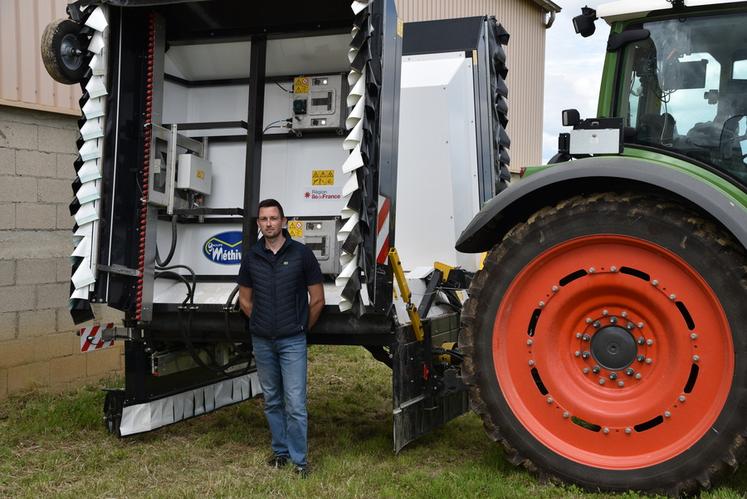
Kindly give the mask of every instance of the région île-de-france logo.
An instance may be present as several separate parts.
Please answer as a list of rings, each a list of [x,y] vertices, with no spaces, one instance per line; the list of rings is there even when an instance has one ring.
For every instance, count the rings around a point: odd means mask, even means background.
[[[212,262],[224,265],[237,265],[241,263],[242,249],[242,232],[238,231],[230,231],[214,235],[207,240],[203,246],[203,254]]]

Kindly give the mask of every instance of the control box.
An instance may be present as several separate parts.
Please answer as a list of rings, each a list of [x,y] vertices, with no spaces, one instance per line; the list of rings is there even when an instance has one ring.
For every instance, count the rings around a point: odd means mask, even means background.
[[[319,218],[298,217],[288,220],[288,231],[292,238],[306,245],[313,252],[319,263],[322,273],[328,275],[337,275],[340,271],[340,244],[337,240],[336,235],[341,226],[339,217]]]
[[[307,76],[299,76],[294,79],[292,99],[292,107],[293,115],[292,128],[296,131],[321,130],[337,130],[344,131],[344,123],[346,107],[343,100],[348,90],[342,86],[348,82],[340,73],[335,75]]]
[[[211,190],[212,168],[211,162],[192,154],[179,154],[177,159],[178,171],[176,187],[179,189],[190,190],[199,193],[209,195]]]

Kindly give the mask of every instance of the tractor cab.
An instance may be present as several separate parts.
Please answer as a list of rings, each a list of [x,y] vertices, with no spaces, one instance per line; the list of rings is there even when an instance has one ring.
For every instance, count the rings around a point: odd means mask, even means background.
[[[683,155],[747,184],[747,48],[747,33],[743,28],[747,20],[747,12],[720,12],[707,11],[683,16],[669,16],[629,23],[615,37],[624,37],[631,33],[638,33],[637,39],[620,48],[620,77],[614,114],[623,118],[625,126],[632,129],[626,136],[626,142],[640,146],[661,149],[676,155]]]
[[[743,27],[747,21],[747,11],[734,2],[713,1],[667,2],[626,2],[607,3],[594,10],[587,7],[573,20],[576,31],[584,37],[594,33],[594,20],[601,17],[611,25],[603,87],[613,98],[600,101],[600,115],[621,119],[620,144],[677,156],[743,184],[747,183],[747,34]],[[574,125],[564,159],[596,153],[616,153],[614,143],[605,150],[594,149],[583,143],[579,144],[578,129],[585,122],[569,121],[564,112],[564,125]]]

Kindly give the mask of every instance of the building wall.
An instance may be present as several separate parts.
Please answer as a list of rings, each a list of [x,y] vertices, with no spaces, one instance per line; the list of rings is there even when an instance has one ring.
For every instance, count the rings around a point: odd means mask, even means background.
[[[512,172],[524,166],[541,164],[544,88],[545,37],[544,12],[535,2],[528,0],[396,0],[399,16],[406,22],[431,20],[473,16],[494,15],[510,34],[510,39],[506,52],[509,71],[507,82],[509,90],[509,122],[507,127],[512,143],[510,150]]]
[[[77,85],[70,86],[57,83],[49,77],[44,68],[40,55],[40,39],[45,27],[53,20],[68,17],[65,11],[67,0],[0,0],[0,105],[13,106],[79,116],[80,112],[78,101],[81,92]]]
[[[78,136],[76,119],[63,115],[0,105],[0,397],[34,387],[68,388],[85,381],[98,379],[122,368],[121,345],[105,350],[83,354],[79,353],[80,343],[67,309],[70,273],[69,255],[72,250],[72,220],[68,208],[72,196],[71,183],[74,178],[75,142]],[[118,319],[122,316],[115,311],[101,308],[101,320]]]

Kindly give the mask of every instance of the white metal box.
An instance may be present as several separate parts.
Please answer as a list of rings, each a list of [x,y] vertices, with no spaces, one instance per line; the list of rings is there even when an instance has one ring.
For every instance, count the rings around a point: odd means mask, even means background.
[[[345,108],[342,99],[345,94],[342,75],[306,76],[300,76],[294,79],[292,102],[293,115],[292,128],[299,131],[308,130],[343,129],[343,112]]]
[[[211,191],[212,173],[212,166],[211,162],[192,154],[178,154],[178,165],[177,188],[188,190],[208,195]]]

